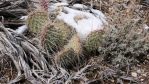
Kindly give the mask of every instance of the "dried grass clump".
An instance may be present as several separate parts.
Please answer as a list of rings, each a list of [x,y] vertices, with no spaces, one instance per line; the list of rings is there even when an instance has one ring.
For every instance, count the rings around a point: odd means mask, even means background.
[[[0,70],[2,73],[0,83],[4,82],[10,84],[19,82],[23,80],[24,81],[28,81],[34,84],[34,83],[36,84],[38,83],[36,82],[41,83],[40,79],[37,79],[39,78],[34,76],[37,75],[41,70],[50,71],[52,68],[50,65],[49,61],[47,61],[49,58],[44,51],[37,47],[32,44],[27,38],[22,35],[17,34],[16,32],[8,28],[5,28],[1,23],[0,26],[0,46],[1,44],[0,53],[1,51],[0,56],[1,60],[0,64],[1,66],[0,66],[1,70]],[[2,74],[3,73],[2,71],[6,70],[7,67],[8,69],[6,74]],[[12,63],[12,66],[8,64],[8,63]],[[38,71],[39,69],[39,72],[36,72],[36,70]],[[50,69],[48,68],[50,67]],[[3,61],[4,60],[6,61]]]
[[[119,25],[110,27],[111,28],[107,30],[104,37],[103,42],[101,48],[100,46],[98,52],[99,50],[100,55],[104,57],[104,60],[115,65],[119,64],[121,65],[125,65],[129,63],[142,62],[144,62],[146,60],[147,56],[149,53],[149,38],[148,31],[144,29],[142,24],[139,21],[135,22],[130,20],[124,23],[123,22],[123,26]]]

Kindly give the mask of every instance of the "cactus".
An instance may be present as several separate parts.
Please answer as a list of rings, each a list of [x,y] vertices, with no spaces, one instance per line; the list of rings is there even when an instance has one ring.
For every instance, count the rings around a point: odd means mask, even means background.
[[[49,17],[48,12],[39,10],[37,11],[35,11],[33,12],[28,15],[27,24],[28,27],[31,32],[38,34],[41,29],[45,24],[46,23],[49,21]]]
[[[73,67],[80,65],[78,64],[82,62],[81,58],[82,60],[83,57],[82,52],[82,48],[81,43],[79,37],[75,34],[71,39],[68,44],[64,46],[64,49],[57,53],[55,60],[57,64],[64,68],[69,69],[75,68]]]
[[[53,22],[48,22],[44,27],[43,29],[42,27],[42,30],[40,34],[41,38],[40,36],[41,44],[50,52],[48,53],[52,53],[58,51],[62,48],[63,48],[64,45],[68,43],[68,41],[72,36],[75,32],[76,34],[75,30],[62,21],[58,20],[54,20],[56,21],[52,23]]]
[[[94,31],[89,34],[85,42],[84,43],[84,47],[86,51],[93,54],[93,53],[97,53],[95,52],[97,51],[99,46],[101,46],[101,44],[103,37],[104,31],[102,30],[96,30],[98,31]]]

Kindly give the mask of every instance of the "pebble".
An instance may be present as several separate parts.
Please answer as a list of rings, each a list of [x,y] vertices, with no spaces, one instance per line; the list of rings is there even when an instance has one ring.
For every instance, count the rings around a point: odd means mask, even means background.
[[[140,75],[141,71],[140,69],[136,71],[138,72],[136,73],[139,73]]]
[[[144,79],[141,79],[141,81],[144,81]]]
[[[141,75],[145,77],[148,75],[145,73],[143,74]]]
[[[131,74],[133,77],[137,77],[137,73],[135,72],[131,72]]]
[[[112,80],[110,81],[114,83],[114,80]]]

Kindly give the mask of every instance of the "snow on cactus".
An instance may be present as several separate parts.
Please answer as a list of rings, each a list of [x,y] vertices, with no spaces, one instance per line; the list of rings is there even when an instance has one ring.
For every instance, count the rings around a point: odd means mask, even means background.
[[[73,6],[69,7],[67,6],[69,5],[67,5],[63,3],[63,4],[58,3],[51,6],[51,7],[55,6],[55,10],[59,9],[60,10],[57,16],[57,19],[61,20],[68,24],[72,26],[72,28],[76,28],[74,29],[76,30],[78,35],[81,40],[82,43],[83,41],[84,47],[85,48],[87,52],[96,52],[99,46],[100,46],[100,42],[102,39],[103,33],[105,32],[101,31],[104,29],[104,25],[107,25],[106,18],[105,16],[101,11],[93,9],[81,4],[74,4]]]
[[[85,7],[84,11],[83,8],[82,9],[82,10],[77,10],[78,8],[81,9],[81,8],[81,4],[77,5],[79,4],[76,5],[76,4],[70,8],[71,7],[66,7],[66,5],[62,5],[61,3],[61,5],[56,8],[59,8],[59,10],[61,6],[61,11],[59,13],[57,17],[57,19],[63,20],[65,22],[69,25],[70,25],[74,28],[75,28],[78,34],[81,39],[81,41],[85,41],[87,37],[90,33],[94,31],[101,30],[103,29],[105,24],[107,24],[105,15],[100,11],[98,10],[88,8],[87,10],[87,7],[83,5],[82,7],[84,7]],[[78,6],[80,7],[77,7]]]

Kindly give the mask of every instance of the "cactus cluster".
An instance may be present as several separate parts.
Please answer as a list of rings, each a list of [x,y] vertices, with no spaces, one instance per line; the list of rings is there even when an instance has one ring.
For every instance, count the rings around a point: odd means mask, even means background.
[[[53,21],[51,20],[48,13],[44,11],[36,11],[29,14],[29,16],[27,22],[27,24],[29,28],[30,31],[36,34],[39,39],[41,44],[50,54],[54,54],[56,63],[62,67],[64,68],[68,68],[72,67],[79,65],[79,63],[83,62],[82,58],[84,58],[83,52],[81,51],[84,51],[84,47],[85,48],[87,52],[96,52],[98,48],[101,44],[100,45],[102,37],[102,36],[104,32],[102,31],[97,31],[91,32],[88,36],[88,37],[85,42],[81,42],[80,39],[81,38],[77,36],[77,32],[76,32],[75,28],[72,27],[67,24],[63,21],[56,19]],[[84,46],[82,49],[82,45]]]

